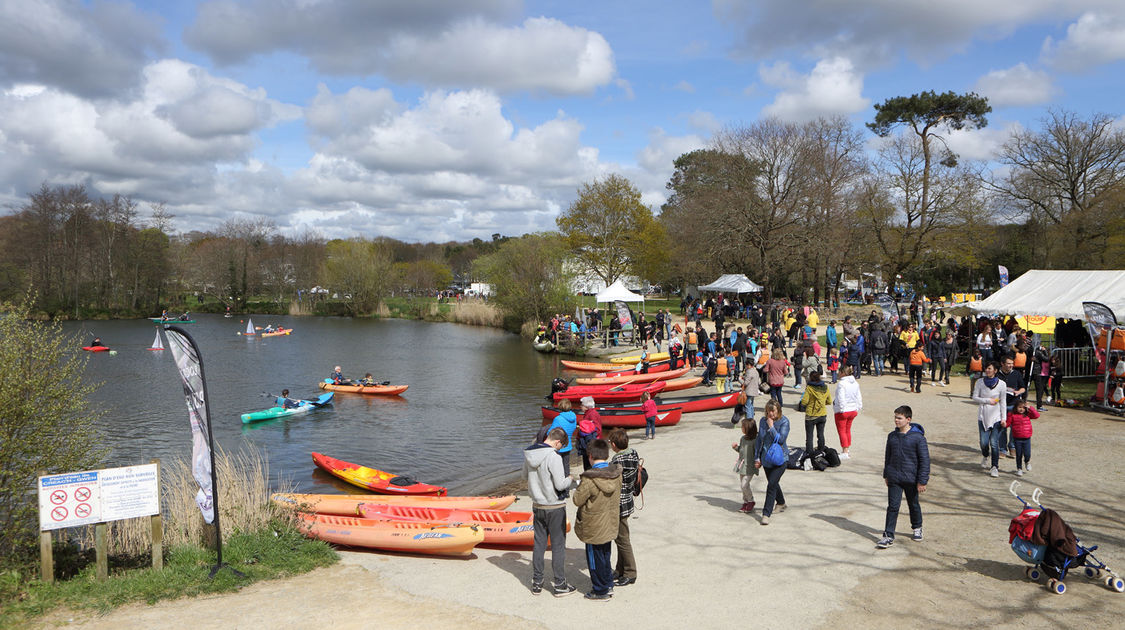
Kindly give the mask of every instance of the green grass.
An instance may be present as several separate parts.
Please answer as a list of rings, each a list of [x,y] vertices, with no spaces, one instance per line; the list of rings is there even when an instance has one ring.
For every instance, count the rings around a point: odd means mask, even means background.
[[[226,569],[219,571],[212,580],[208,576],[215,559],[214,551],[192,546],[181,546],[170,550],[163,570],[138,569],[113,572],[106,581],[96,580],[93,565],[86,568],[74,578],[49,584],[36,581],[23,583],[15,573],[0,574],[0,629],[26,626],[29,620],[61,608],[103,613],[125,604],[137,602],[154,603],[161,600],[233,591],[254,582],[299,574],[336,563],[338,556],[326,543],[305,538],[290,525],[279,522],[276,526],[259,532],[233,535],[223,549],[225,563],[245,574],[243,579]]]

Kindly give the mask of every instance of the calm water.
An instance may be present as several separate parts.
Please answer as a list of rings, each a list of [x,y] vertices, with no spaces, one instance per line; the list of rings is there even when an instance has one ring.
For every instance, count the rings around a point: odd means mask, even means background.
[[[540,424],[540,406],[558,367],[556,357],[535,352],[515,335],[488,328],[398,320],[361,321],[339,318],[252,316],[255,325],[278,324],[295,329],[293,335],[263,339],[238,336],[246,321],[200,314],[195,325],[185,325],[202,352],[216,442],[229,451],[250,443],[268,455],[273,480],[289,479],[303,492],[336,492],[351,487],[315,469],[309,454],[313,451],[449,487],[456,494],[480,493],[516,479],[522,460],[521,449],[530,442]],[[119,354],[91,353],[86,378],[103,383],[94,399],[108,411],[102,429],[112,448],[110,465],[145,463],[154,456],[167,460],[190,456],[191,438],[181,383],[169,350],[148,352],[158,327],[146,321],[68,322],[66,331],[81,333],[83,346],[96,334]],[[294,397],[311,398],[322,392],[316,386],[338,364],[346,375],[358,377],[369,371],[379,380],[411,386],[401,398],[337,393],[331,405],[300,416],[243,425],[239,414],[273,406],[263,392],[277,394],[286,387]]]

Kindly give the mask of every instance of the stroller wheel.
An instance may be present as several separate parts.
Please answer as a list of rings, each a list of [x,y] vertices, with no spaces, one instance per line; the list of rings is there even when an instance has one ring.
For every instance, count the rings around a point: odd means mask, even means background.
[[[1101,577],[1101,573],[1100,569],[1093,567],[1084,567],[1084,576],[1089,579],[1097,579]]]
[[[1060,595],[1065,593],[1066,589],[1065,583],[1059,580],[1053,578],[1048,581],[1047,587],[1052,593]]]
[[[1112,590],[1119,593],[1125,592],[1125,581],[1118,577],[1110,575],[1105,579],[1106,586]]]
[[[1039,581],[1043,574],[1041,570],[1037,567],[1030,567],[1026,570],[1026,574],[1028,578],[1034,581]]]

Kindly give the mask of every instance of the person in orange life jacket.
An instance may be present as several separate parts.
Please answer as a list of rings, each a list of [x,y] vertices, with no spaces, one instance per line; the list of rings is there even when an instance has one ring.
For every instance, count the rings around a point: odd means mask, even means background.
[[[921,393],[921,385],[923,374],[924,364],[931,362],[931,358],[927,357],[922,347],[921,342],[917,342],[910,354],[909,363],[909,391],[917,393]]]
[[[983,373],[985,363],[980,348],[974,347],[967,364],[967,372],[970,378],[970,382],[971,396],[974,385],[977,379],[981,378]]]
[[[715,361],[715,375],[716,389],[718,393],[724,393],[728,392],[727,385],[731,368],[730,358],[723,349],[719,349]]]
[[[696,354],[698,351],[698,342],[699,338],[697,329],[689,328],[687,333],[686,350],[686,356],[689,365],[693,368],[696,366]]]
[[[893,545],[902,495],[906,494],[913,540],[920,543],[923,539],[923,519],[918,496],[926,491],[930,474],[930,458],[923,428],[918,424],[912,422],[912,409],[904,404],[894,410],[895,430],[888,435],[883,473],[884,480],[888,490],[888,504],[883,536],[876,544],[876,548],[885,549]]]
[[[1031,420],[1039,418],[1039,413],[1024,400],[1018,400],[1009,413],[1004,427],[1010,428],[1015,449],[1016,467],[1016,476],[1023,476],[1025,469],[1030,472],[1030,464],[1032,428]]]

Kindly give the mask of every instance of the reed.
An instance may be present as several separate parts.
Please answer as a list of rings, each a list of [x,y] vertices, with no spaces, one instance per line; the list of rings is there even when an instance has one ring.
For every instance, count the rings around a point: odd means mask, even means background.
[[[474,300],[464,300],[453,305],[449,315],[449,320],[458,323],[481,326],[500,327],[503,322],[503,316],[499,309],[486,302]]]
[[[278,518],[291,518],[288,514],[273,507],[269,499],[271,492],[289,492],[293,490],[292,483],[284,482],[274,491],[270,486],[268,458],[254,447],[245,447],[231,454],[220,447],[215,451],[215,466],[218,480],[221,527],[224,542],[237,533],[248,533],[265,529]],[[161,488],[164,542],[165,550],[183,544],[199,545],[204,539],[204,524],[195,497],[199,488],[193,476],[187,459],[179,458],[161,466]],[[151,531],[149,518],[114,521],[108,524],[107,537],[110,556],[143,557],[151,551]],[[94,534],[91,526],[82,529],[79,546],[92,549]]]

